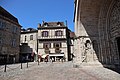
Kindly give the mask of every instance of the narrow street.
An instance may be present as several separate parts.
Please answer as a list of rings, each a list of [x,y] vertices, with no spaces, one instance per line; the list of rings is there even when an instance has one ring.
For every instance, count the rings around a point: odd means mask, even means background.
[[[8,64],[7,72],[5,72],[2,70],[0,70],[0,80],[119,80],[120,78],[120,74],[117,73],[111,70],[105,68],[99,67],[87,67],[73,68],[73,63],[71,62],[63,62],[65,63],[58,62],[52,63],[50,62],[46,63],[42,62],[38,65],[36,62],[33,62],[29,63],[28,68],[27,69],[26,64],[25,62],[23,65],[23,70],[22,68],[21,70],[19,65],[21,64],[9,65]],[[11,69],[14,68],[16,67],[18,67],[20,68],[15,69]],[[0,68],[3,67],[2,65]],[[10,66],[11,68],[10,70]]]

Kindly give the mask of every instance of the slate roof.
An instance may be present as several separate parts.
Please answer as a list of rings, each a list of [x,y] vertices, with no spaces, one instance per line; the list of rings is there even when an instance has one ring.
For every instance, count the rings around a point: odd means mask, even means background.
[[[43,28],[46,24],[48,28],[49,27],[56,27],[60,24],[59,28],[61,25],[61,27],[65,27],[64,22],[43,22],[42,26]]]
[[[6,17],[7,18],[17,23],[18,23],[18,19],[16,18],[8,12],[6,10],[0,6],[0,16]]]

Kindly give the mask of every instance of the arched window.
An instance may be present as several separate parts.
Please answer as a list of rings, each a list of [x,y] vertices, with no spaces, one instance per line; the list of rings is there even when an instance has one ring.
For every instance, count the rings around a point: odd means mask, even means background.
[[[43,31],[42,33],[42,37],[48,37],[48,31]]]
[[[59,30],[57,31],[55,31],[55,36],[63,36],[63,31]]]

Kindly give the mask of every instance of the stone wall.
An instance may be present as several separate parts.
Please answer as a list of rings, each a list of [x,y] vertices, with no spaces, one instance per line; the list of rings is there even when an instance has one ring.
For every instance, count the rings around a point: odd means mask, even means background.
[[[1,38],[0,48],[1,46],[0,50],[0,54],[3,55],[7,55],[7,59],[9,63],[10,62],[11,64],[12,60],[11,62],[12,58],[10,61],[10,56],[13,55],[11,56],[15,56],[16,60],[17,63],[19,60],[19,50],[20,36],[20,27],[21,29],[20,25],[16,24],[13,23],[6,19],[2,18],[0,18],[0,32],[1,36],[0,40]]]
[[[115,45],[115,39],[120,36],[119,31],[120,33],[120,30],[119,25],[120,27],[119,17],[120,13],[119,8],[119,0],[118,1],[114,0],[83,0],[76,0],[75,13],[75,30],[76,38],[74,43],[75,45],[75,54],[76,56],[75,63],[79,64],[83,62],[85,56],[84,56],[85,54],[88,55],[87,58],[90,57],[90,59],[85,62],[90,62],[90,61],[92,57],[92,62],[98,61],[97,60],[103,64],[107,64],[111,65],[115,64],[119,64],[119,57],[118,59],[119,54],[118,50],[115,49],[119,47],[115,47],[119,44]],[[87,42],[86,44],[87,40],[90,44],[90,48],[86,50],[87,46],[86,47]],[[90,56],[89,54],[91,54],[91,58]]]

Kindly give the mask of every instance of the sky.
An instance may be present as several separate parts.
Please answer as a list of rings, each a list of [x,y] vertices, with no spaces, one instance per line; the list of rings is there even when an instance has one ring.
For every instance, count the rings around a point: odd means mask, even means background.
[[[59,22],[57,21],[63,22],[65,23],[67,19],[67,24],[69,29],[72,31],[74,31],[74,24],[73,20],[74,16],[74,0],[0,0],[0,6],[1,6],[11,14],[17,18],[19,22],[19,24],[23,27],[21,28],[25,28],[25,29],[30,27],[33,28],[37,29],[38,25],[38,23],[42,24],[43,21],[48,22]]]

